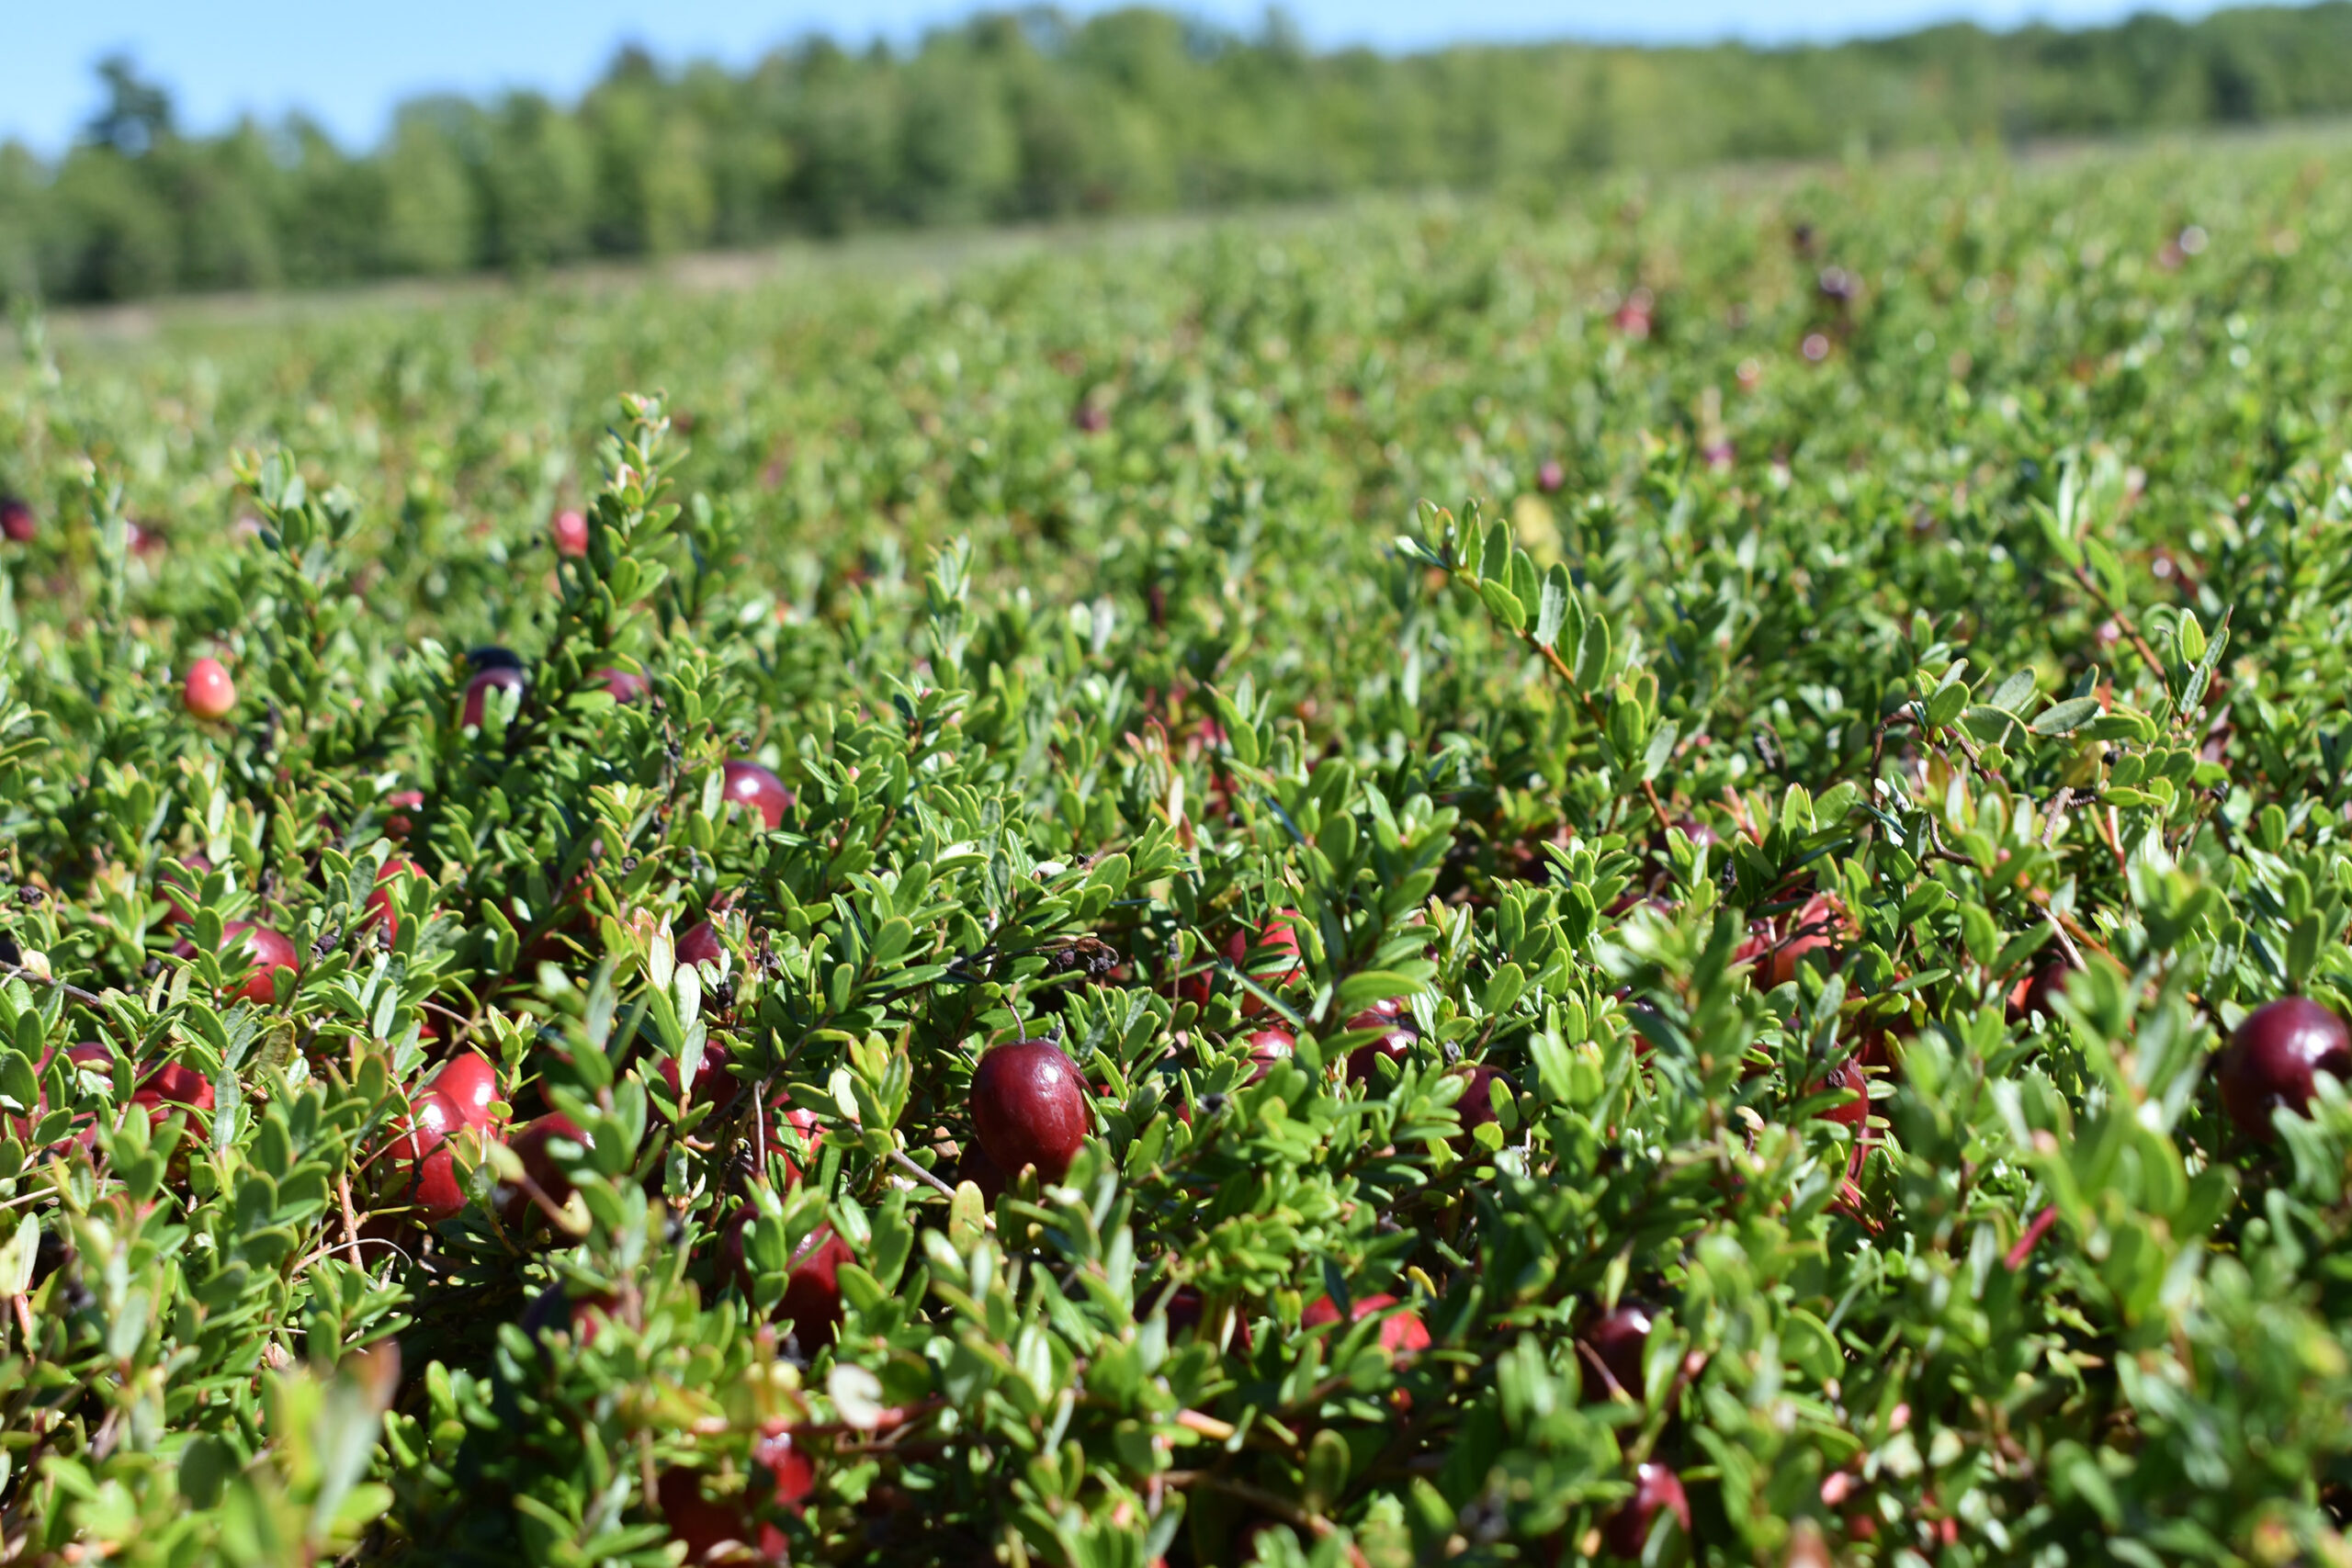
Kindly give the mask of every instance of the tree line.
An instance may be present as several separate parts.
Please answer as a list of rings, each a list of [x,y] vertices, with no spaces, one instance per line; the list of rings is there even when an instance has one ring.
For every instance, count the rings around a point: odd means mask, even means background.
[[[875,227],[971,224],[1317,199],[1371,190],[1559,184],[1604,171],[2275,120],[2352,109],[2352,0],[2225,11],[2191,24],[2149,15],[2100,29],[1991,32],[1963,24],[1823,48],[1465,46],[1411,55],[1311,51],[1278,14],[1250,36],[1146,7],[1075,19],[1049,8],[981,15],[899,50],[804,39],[737,72],[707,62],[673,67],[626,49],[576,104],[522,90],[482,101],[438,96],[402,104],[379,146],[355,152],[301,116],[200,136],[181,131],[166,95],[119,57],[102,65],[107,107],[60,157],[0,145],[0,294],[71,301],[550,265],[584,258],[642,256]]]

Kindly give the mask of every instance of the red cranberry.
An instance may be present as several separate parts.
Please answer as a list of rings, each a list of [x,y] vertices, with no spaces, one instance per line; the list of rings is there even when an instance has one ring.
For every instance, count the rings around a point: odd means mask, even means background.
[[[2352,1041],[2343,1021],[2329,1009],[2306,998],[2292,995],[2259,1007],[2243,1021],[2219,1064],[2217,1075],[2223,1106],[2241,1131],[2265,1141],[2275,1136],[2272,1113],[2280,1107],[2301,1114],[2313,1097],[2315,1074],[2322,1071],[2352,1085]]]
[[[532,1121],[510,1140],[510,1147],[521,1164],[527,1179],[552,1205],[560,1208],[571,1196],[572,1185],[548,1146],[557,1138],[582,1144],[587,1142],[575,1122],[560,1112],[549,1112]],[[505,1197],[500,1208],[501,1220],[511,1229],[523,1229],[539,1210],[527,1187],[516,1187]]]
[[[422,874],[412,862],[397,857],[387,860],[377,874],[375,886],[366,902],[362,925],[380,923],[388,942],[397,940],[400,925],[398,911],[393,900],[394,886],[398,879],[410,874]]]
[[[1377,1084],[1376,1061],[1384,1057],[1401,1066],[1419,1035],[1404,998],[1392,997],[1374,1003],[1347,1022],[1348,1030],[1379,1029],[1385,1032],[1378,1040],[1350,1052],[1345,1071],[1351,1083]]]
[[[693,1075],[690,1089],[682,1089],[678,1058],[665,1052],[660,1056],[658,1069],[673,1098],[690,1099],[694,1102],[719,1103],[731,1093],[734,1079],[728,1071],[729,1053],[718,1041],[707,1041]]]
[[[787,1430],[756,1438],[751,1454],[752,1464],[772,1478],[774,1498],[777,1505],[798,1511],[814,1491],[816,1479],[814,1466],[807,1451],[795,1444],[791,1431]]]
[[[1199,1330],[1203,1323],[1204,1302],[1201,1292],[1193,1286],[1182,1286],[1170,1296],[1164,1309],[1169,1333],[1172,1336]],[[1238,1314],[1234,1317],[1234,1344],[1244,1350],[1250,1347],[1251,1337],[1247,1318]]]
[[[1467,1143],[1467,1136],[1475,1128],[1498,1120],[1491,1087],[1500,1082],[1508,1094],[1515,1089],[1511,1080],[1498,1069],[1481,1064],[1461,1069],[1460,1074],[1466,1081],[1464,1091],[1455,1103],[1455,1111],[1461,1123],[1462,1133],[1457,1141]]]
[[[1540,491],[1546,494],[1555,493],[1564,488],[1566,477],[1564,466],[1556,459],[1547,459],[1540,467],[1537,473],[1537,484]]]
[[[208,656],[196,660],[187,672],[183,688],[183,700],[186,710],[193,716],[205,721],[219,721],[233,710],[237,700],[235,682],[219,660]]]
[[[1849,1098],[1820,1111],[1820,1116],[1858,1131],[1865,1127],[1870,1112],[1867,1077],[1857,1060],[1848,1059],[1808,1090],[1809,1095],[1840,1089],[1849,1092]]]
[[[175,1061],[159,1066],[143,1078],[130,1098],[133,1104],[146,1109],[152,1124],[160,1125],[175,1109],[183,1107],[192,1111],[209,1111],[215,1108],[215,1086],[197,1070]]]
[[[1418,1314],[1406,1309],[1385,1318],[1379,1326],[1378,1341],[1382,1348],[1396,1355],[1426,1349],[1432,1341]],[[1304,1331],[1339,1323],[1340,1312],[1333,1299],[1326,1294],[1302,1310],[1300,1325]],[[1374,1314],[1397,1305],[1397,1297],[1377,1292],[1353,1301],[1350,1313],[1350,1322],[1359,1322]]]
[[[1612,1382],[1637,1402],[1644,1397],[1645,1382],[1644,1366],[1647,1341],[1654,1325],[1654,1316],[1647,1307],[1629,1303],[1592,1322],[1582,1337],[1581,1346],[1589,1361],[1597,1364]]]
[[[15,544],[29,544],[36,536],[37,528],[35,514],[29,503],[18,497],[0,498],[0,535]]]
[[[1010,1184],[1006,1173],[989,1155],[978,1141],[966,1142],[960,1150],[955,1179],[957,1184],[970,1182],[978,1190],[985,1202],[992,1206]]]
[[[474,1052],[466,1052],[451,1059],[436,1073],[428,1085],[429,1090],[444,1098],[457,1112],[459,1122],[466,1127],[479,1128],[490,1125],[494,1116],[493,1107],[498,1098],[496,1068],[488,1059]]]
[[[465,688],[461,714],[461,725],[466,728],[478,728],[484,722],[491,693],[494,691],[512,691],[519,694],[526,686],[526,677],[520,669],[498,664],[481,670],[472,676]]]
[[[786,1289],[778,1309],[778,1318],[791,1320],[805,1350],[833,1342],[843,1316],[838,1270],[842,1264],[854,1261],[854,1255],[830,1227],[822,1227],[805,1243],[789,1273]]]
[[[1758,922],[1748,938],[1734,952],[1736,962],[1758,961],[1757,984],[1767,989],[1793,981],[1805,953],[1830,949],[1838,936],[1850,928],[1842,915],[1828,899],[1816,894],[1776,930],[1772,922]]]
[[[1277,1027],[1267,1027],[1251,1032],[1246,1039],[1253,1066],[1249,1082],[1254,1083],[1262,1079],[1278,1062],[1289,1059],[1295,1052],[1295,1038],[1289,1030]]]
[[[596,671],[595,679],[601,682],[608,694],[617,703],[625,705],[645,700],[650,695],[650,684],[643,675],[614,667],[606,667]]]
[[[469,649],[465,656],[469,669],[477,671],[492,669],[506,669],[521,671],[526,667],[521,656],[511,649],[498,645],[485,645]]]
[[[1603,1527],[1604,1543],[1611,1553],[1623,1558],[1640,1559],[1657,1519],[1662,1512],[1671,1511],[1686,1536],[1690,1529],[1690,1516],[1686,1495],[1676,1472],[1663,1463],[1645,1462],[1636,1469],[1634,1495],[1611,1516]]]
[[[291,941],[273,929],[245,921],[232,921],[224,928],[223,969],[234,976],[232,955],[242,948],[246,964],[243,983],[232,983],[227,1000],[246,999],[260,1005],[269,1005],[275,998],[275,973],[279,970],[297,971],[299,960]]]
[[[554,547],[560,555],[568,558],[582,558],[588,553],[590,530],[588,520],[581,511],[567,509],[557,513],[551,524],[550,532]]]
[[[1033,1164],[1045,1181],[1058,1181],[1066,1173],[1088,1130],[1089,1122],[1081,1077],[1069,1056],[1049,1041],[1024,1041],[990,1050],[973,1071],[969,1108],[978,1140],[1001,1171],[1013,1174]]]
[[[2007,1013],[2010,1022],[2018,1022],[2034,1016],[2054,1017],[2054,1001],[2065,988],[2072,968],[2063,958],[2041,965],[2017,983],[2007,998]]]
[[[746,805],[756,811],[768,829],[778,828],[787,808],[793,804],[794,795],[773,772],[756,762],[740,759],[728,761],[724,766],[723,803]]]
[[[425,802],[422,791],[410,790],[392,793],[386,797],[386,805],[390,812],[385,821],[385,830],[388,836],[397,839],[404,839],[413,830],[413,823],[408,812],[421,809]]]
[[[1257,931],[1255,944],[1263,954],[1249,972],[1259,987],[1275,993],[1297,980],[1304,974],[1295,923],[1304,918],[1295,909],[1277,910]],[[1235,932],[1226,950],[1237,967],[1245,966],[1251,942],[1247,933]],[[1267,1004],[1253,992],[1244,989],[1239,1003],[1243,1016],[1253,1016],[1264,1010]]]
[[[686,1564],[743,1559],[740,1548],[748,1548],[759,1531],[739,1503],[721,1503],[705,1498],[699,1472],[674,1468],[662,1473],[658,1485],[657,1501],[673,1540],[684,1544]]]
[[[706,919],[689,928],[675,940],[673,951],[677,963],[695,964],[718,962],[726,951],[719,931],[712,921]]]

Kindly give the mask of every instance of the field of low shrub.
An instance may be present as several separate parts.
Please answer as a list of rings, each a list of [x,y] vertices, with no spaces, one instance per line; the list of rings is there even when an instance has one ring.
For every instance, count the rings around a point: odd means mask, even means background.
[[[2352,1551],[2352,191],[2335,139],[1597,186],[1534,203],[1384,207],[919,276],[826,276],[718,295],[566,288],[266,321],[177,315],[145,346],[26,314],[0,390],[0,1562],[1057,1564],[2346,1562]]]

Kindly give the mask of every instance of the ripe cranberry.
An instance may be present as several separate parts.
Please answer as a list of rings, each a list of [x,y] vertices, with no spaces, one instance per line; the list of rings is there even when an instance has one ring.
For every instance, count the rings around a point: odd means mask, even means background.
[[[992,1206],[1010,1184],[1006,1173],[989,1155],[978,1141],[974,1140],[962,1145],[955,1175],[956,1184],[970,1182],[978,1190],[985,1202]]]
[[[718,1104],[731,1095],[734,1080],[728,1071],[729,1053],[718,1041],[707,1041],[691,1081],[690,1089],[682,1089],[678,1059],[666,1052],[659,1059],[659,1071],[673,1098],[690,1098],[691,1101]]]
[[[522,1165],[526,1178],[552,1205],[560,1208],[571,1196],[572,1185],[548,1146],[552,1140],[562,1139],[577,1143],[588,1142],[576,1123],[561,1112],[549,1112],[532,1121],[510,1140],[509,1146]],[[503,1223],[511,1229],[523,1229],[539,1210],[526,1187],[516,1187],[503,1199],[499,1212]]]
[[[1266,1027],[1249,1034],[1246,1041],[1253,1066],[1249,1082],[1254,1083],[1262,1079],[1276,1063],[1292,1058],[1295,1050],[1295,1038],[1289,1030],[1277,1027]]]
[[[232,955],[242,950],[246,966],[242,983],[233,983],[225,998],[232,1001],[241,998],[266,1006],[275,1000],[275,973],[281,969],[291,971],[298,969],[297,952],[289,940],[273,929],[245,921],[232,921],[225,926],[222,953],[223,969],[232,976],[238,973]]]
[[[2062,958],[2043,964],[2018,982],[2007,998],[2007,1011],[2008,1021],[2014,1023],[2033,1016],[2054,1017],[2054,1002],[2065,987],[2073,968]]]
[[[1255,967],[1247,971],[1262,989],[1277,992],[1300,978],[1304,972],[1295,922],[1305,919],[1295,909],[1279,909],[1259,928],[1254,943],[1262,953]],[[1251,942],[1248,934],[1237,931],[1227,943],[1227,952],[1238,968],[1245,966]],[[1240,1013],[1252,1017],[1265,1010],[1266,1002],[1246,988],[1240,997]]]
[[[212,1083],[194,1069],[177,1062],[163,1064],[141,1080],[131,1098],[133,1103],[148,1108],[152,1122],[161,1122],[174,1105],[209,1111],[215,1107],[215,1092]]]
[[[475,1128],[487,1127],[493,1119],[498,1092],[496,1068],[488,1059],[474,1052],[466,1052],[451,1059],[430,1079],[429,1089],[447,1101],[464,1126]]]
[[[1110,423],[1109,413],[1106,408],[1090,400],[1080,404],[1074,414],[1073,423],[1080,431],[1089,434],[1098,434],[1107,429]]]
[[[798,1511],[813,1493],[816,1480],[814,1466],[808,1453],[795,1443],[789,1429],[755,1439],[752,1451],[752,1463],[772,1478],[774,1500],[780,1506]]]
[[[658,1484],[657,1502],[673,1541],[685,1544],[684,1562],[693,1565],[742,1559],[758,1530],[739,1504],[712,1501],[703,1496],[701,1473],[691,1470],[674,1469],[663,1472]]]
[[[1857,1060],[1849,1059],[1810,1088],[1807,1094],[1840,1089],[1849,1091],[1849,1098],[1818,1112],[1819,1116],[1859,1131],[1866,1126],[1870,1111],[1867,1077]]]
[[[1425,1349],[1433,1342],[1418,1314],[1407,1309],[1387,1317],[1380,1324],[1378,1340],[1382,1348],[1396,1355]],[[1309,1330],[1340,1322],[1339,1309],[1330,1296],[1325,1294],[1301,1311],[1300,1329]],[[1377,1292],[1353,1301],[1349,1315],[1351,1324],[1397,1304],[1397,1297]]]
[[[1654,1325],[1654,1315],[1647,1307],[1628,1303],[1593,1321],[1581,1337],[1580,1347],[1589,1364],[1597,1365],[1611,1382],[1638,1402],[1643,1398],[1645,1385],[1644,1365],[1647,1341]]]
[[[75,1074],[87,1071],[109,1077],[116,1059],[111,1046],[89,1041],[68,1047],[65,1054]],[[35,1125],[49,1109],[45,1090],[37,1095],[35,1104],[28,1113],[7,1115],[4,1120],[7,1134],[20,1141],[28,1141]],[[96,1132],[94,1116],[78,1116],[68,1139],[85,1150],[95,1147]],[[45,1075],[55,1052],[44,1048],[36,1066],[37,1077]]]
[[[1203,1324],[1204,1302],[1201,1292],[1193,1286],[1182,1286],[1171,1295],[1163,1310],[1170,1336],[1198,1331]],[[1233,1318],[1234,1330],[1233,1344],[1239,1348],[1247,1350],[1252,1341],[1247,1318],[1237,1313]]]
[[[595,679],[601,682],[608,694],[617,703],[625,705],[645,700],[650,695],[650,684],[643,675],[614,667],[606,667],[597,671]]]
[[[525,669],[525,662],[519,654],[509,649],[497,645],[485,645],[469,649],[465,656],[469,669],[478,671],[492,669],[508,669],[519,671]]]
[[[557,513],[550,526],[552,541],[558,553],[566,558],[582,558],[588,553],[590,530],[588,521],[582,513],[577,510],[566,509]]]
[[[790,1319],[805,1350],[833,1342],[843,1316],[838,1270],[842,1264],[855,1261],[854,1253],[830,1227],[821,1227],[803,1247],[791,1269],[778,1312],[779,1319]]]
[[[1610,1517],[1603,1527],[1604,1542],[1611,1554],[1628,1559],[1640,1559],[1658,1515],[1670,1509],[1686,1536],[1690,1529],[1690,1515],[1685,1492],[1675,1471],[1663,1463],[1645,1462],[1636,1469],[1634,1495]]]
[[[470,678],[464,691],[461,713],[461,725],[466,728],[478,728],[484,722],[491,693],[494,691],[522,692],[526,685],[526,676],[520,669],[498,664],[480,671]]]
[[[1556,493],[1565,486],[1566,479],[1565,467],[1556,459],[1546,459],[1538,469],[1537,483],[1539,490],[1545,494]]]
[[[410,790],[392,793],[386,797],[386,806],[391,810],[385,822],[385,830],[388,836],[403,840],[413,830],[413,823],[408,812],[421,809],[425,801],[422,791]]]
[[[519,1325],[535,1342],[542,1341],[550,1331],[567,1330],[576,1345],[583,1348],[593,1345],[598,1337],[601,1325],[611,1319],[616,1302],[608,1292],[592,1292],[574,1296],[561,1280],[552,1283],[533,1300]]]
[[[2352,1085],[2352,1041],[2343,1021],[2330,1010],[2306,998],[2292,995],[2264,1005],[2244,1019],[2219,1064],[2217,1074],[2223,1107],[2244,1133],[2265,1141],[2274,1136],[2273,1113],[2278,1108],[2303,1113],[2314,1094],[2314,1074],[2323,1071]]]
[[[794,795],[773,772],[756,762],[740,759],[728,761],[724,766],[723,803],[746,805],[757,812],[767,829],[778,828],[787,808],[793,804]]]
[[[1816,895],[1776,927],[1775,922],[1758,922],[1733,954],[1736,962],[1758,961],[1756,984],[1767,989],[1793,981],[1798,972],[1801,959],[1809,953],[1831,949],[1836,938],[1851,928],[1836,906],[1824,897]]]
[[[393,901],[394,882],[409,874],[423,874],[413,863],[398,856],[387,860],[377,874],[375,886],[366,902],[362,922],[363,926],[381,923],[387,942],[397,940],[400,925],[398,911]]]
[[[715,924],[707,919],[689,928],[675,939],[673,951],[677,963],[696,964],[719,962],[725,952],[723,941]]]
[[[208,656],[196,659],[187,674],[183,687],[183,705],[193,717],[209,722],[221,719],[233,710],[238,697],[235,683],[222,664],[216,659]]]
[[[1035,1165],[1043,1181],[1058,1181],[1066,1173],[1087,1133],[1089,1122],[1082,1080],[1074,1062],[1056,1045],[1046,1041],[1024,1041],[995,1048],[982,1058],[971,1077],[970,1111],[978,1140],[1001,1171],[1015,1175],[1024,1167]]]
[[[1378,1029],[1384,1031],[1380,1038],[1350,1053],[1345,1071],[1351,1083],[1376,1084],[1375,1062],[1383,1057],[1402,1066],[1419,1034],[1403,998],[1389,998],[1375,1002],[1348,1021],[1348,1030]]]
[[[1491,1087],[1499,1081],[1508,1092],[1514,1092],[1515,1087],[1510,1079],[1498,1069],[1481,1064],[1461,1069],[1459,1075],[1466,1079],[1464,1090],[1454,1104],[1463,1132],[1455,1141],[1466,1144],[1472,1129],[1498,1120]]]
[[[30,504],[17,496],[0,498],[0,534],[12,542],[22,544],[31,543],[37,532],[36,518]]]

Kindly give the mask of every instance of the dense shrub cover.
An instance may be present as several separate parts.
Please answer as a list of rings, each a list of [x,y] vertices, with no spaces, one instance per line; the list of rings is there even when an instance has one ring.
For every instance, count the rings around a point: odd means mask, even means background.
[[[166,354],[109,353],[28,320],[1,391],[0,743],[0,1527],[11,1562],[1290,1562],[2338,1561],[2352,1455],[2344,1043],[2318,1010],[2216,1062],[2249,1013],[2288,994],[2346,1010],[2346,188],[2312,147],[1603,191],[1556,212],[1401,210],[907,281],[682,299],[560,294],[273,329],[182,329]]]

